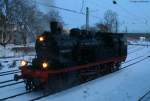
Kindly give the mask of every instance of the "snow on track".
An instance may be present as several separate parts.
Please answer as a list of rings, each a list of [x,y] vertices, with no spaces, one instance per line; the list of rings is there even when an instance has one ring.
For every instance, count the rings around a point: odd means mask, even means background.
[[[0,74],[1,72],[11,71],[11,70],[15,70],[18,69],[18,67],[20,66],[20,60],[28,60],[28,61],[32,61],[32,58],[34,58],[35,56],[20,56],[20,57],[11,57],[11,58],[0,58],[0,62],[2,66],[0,67]],[[15,65],[13,65],[13,62]],[[15,63],[14,63],[15,62]]]
[[[25,87],[24,83],[21,83],[7,87],[1,88],[0,91],[0,99],[14,95],[20,92],[24,92],[25,90],[25,89],[24,85]]]
[[[150,59],[145,60],[137,64],[132,66],[132,68],[127,68],[123,70],[110,74],[95,80],[89,82],[73,88],[66,91],[61,92],[39,100],[40,101],[81,101],[138,101],[139,98],[146,93],[146,91],[150,89],[150,79],[149,81],[150,73],[150,69],[149,67],[150,63]],[[145,65],[143,68],[143,64]]]
[[[135,57],[138,57],[138,56],[148,55],[148,53],[150,53],[150,47],[147,48],[146,47],[140,46],[141,47],[141,49],[139,49],[139,51],[137,51],[131,54],[128,54],[126,61],[131,60],[131,59],[134,59]],[[143,49],[144,48],[144,49]],[[149,55],[150,55],[150,54]]]
[[[136,101],[141,97],[149,90],[150,90],[150,81],[148,81],[150,76],[150,68],[148,67],[150,63],[149,64],[150,59],[147,59],[143,61],[130,67],[105,76],[101,77],[97,79],[67,90],[65,91],[60,92],[41,99],[39,101],[87,101]],[[9,87],[0,88],[0,99],[15,95],[20,93],[25,92],[25,86],[22,82],[21,84],[17,84]],[[134,48],[131,51],[134,53],[129,54],[126,61],[133,59],[139,56],[143,56],[145,53],[145,57],[149,52],[150,54],[150,50],[149,46],[148,48],[142,46],[138,46],[134,47],[130,46],[130,48]],[[34,92],[22,95],[6,100],[9,101],[28,101],[37,97],[40,96],[43,92]],[[0,77],[0,82],[1,82],[12,79],[14,75],[6,75]],[[139,51],[134,52],[133,51],[138,49],[139,47]],[[9,69],[4,69],[4,70],[0,72],[6,71]],[[136,60],[137,61],[141,59]],[[131,64],[131,62],[128,63]],[[123,66],[125,66],[124,63]],[[134,62],[136,61],[131,61]]]

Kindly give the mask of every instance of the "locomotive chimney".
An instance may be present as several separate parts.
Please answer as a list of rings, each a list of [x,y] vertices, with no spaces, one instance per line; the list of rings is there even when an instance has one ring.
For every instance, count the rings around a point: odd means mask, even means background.
[[[54,21],[50,22],[50,28],[52,33],[57,33],[58,29],[58,22]]]
[[[59,22],[55,21],[54,21],[50,22],[50,24],[51,32],[55,34],[61,33],[63,29]]]

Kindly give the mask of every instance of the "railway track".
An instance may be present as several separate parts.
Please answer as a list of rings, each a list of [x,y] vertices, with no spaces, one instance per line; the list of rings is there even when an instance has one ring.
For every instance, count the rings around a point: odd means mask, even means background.
[[[146,43],[144,44],[140,44],[136,43],[138,44],[129,44],[127,45],[139,46],[145,46],[149,47],[150,45]]]
[[[150,51],[149,51],[144,54],[131,59],[124,62],[123,64],[127,63],[132,61],[143,57],[148,56],[147,53],[148,55]]]
[[[150,58],[150,56],[145,56],[141,55],[141,56],[136,57],[125,62],[124,63],[124,64],[129,63],[131,64],[128,64],[128,65],[121,68],[120,70],[130,67],[133,65],[137,64],[149,58]],[[29,91],[28,92],[26,91],[24,92],[20,92],[22,93],[15,94],[11,96],[3,98],[0,98],[0,101],[11,99],[17,97],[31,93],[33,92]],[[47,93],[47,94],[34,98],[29,101],[41,100],[40,99],[48,96],[52,94],[51,93]],[[20,81],[20,82],[9,84],[1,86],[0,87],[1,88],[13,85],[18,84],[23,82],[24,81]],[[9,80],[1,82],[0,83],[1,84],[2,84],[13,81],[14,80]],[[134,61],[136,62],[131,63],[129,62]],[[3,74],[1,71],[0,75],[2,73]],[[139,101],[141,101],[140,99]],[[150,91],[149,92],[150,94]]]
[[[19,73],[20,71],[19,69],[18,71],[14,71],[2,74],[0,74],[0,76],[11,75],[9,74]]]
[[[150,56],[146,56],[148,57],[144,57],[144,58],[137,61],[133,63],[129,64],[128,65],[121,68],[122,69],[124,69],[131,66],[141,62],[149,58],[150,58]]]
[[[20,92],[22,93],[15,94],[11,96],[3,98],[0,98],[0,101],[11,99],[17,97],[31,93],[33,92],[29,91],[26,91],[24,92]],[[149,58],[150,58],[150,56],[147,56],[143,58],[132,63],[128,64],[128,65],[121,68],[120,70],[130,67],[143,61]],[[39,100],[50,95],[51,95],[51,93],[47,93],[47,94],[34,98],[29,100],[30,101],[34,101]],[[16,83],[3,86],[4,87],[11,85],[18,84],[18,83],[22,83],[23,81],[19,82]],[[133,59],[131,59],[133,60],[140,59],[137,57]],[[132,61],[131,60],[129,61],[128,62]],[[139,101],[141,101],[140,99]],[[1,87],[0,86],[0,88],[1,88]]]
[[[138,99],[138,101],[143,101],[143,100],[146,96],[150,94],[150,90],[146,92],[143,96]],[[149,100],[148,98],[147,101]]]
[[[7,73],[12,72],[18,71],[18,69],[14,70],[13,70],[2,72],[0,72],[0,75],[3,74]]]
[[[149,58],[150,58],[148,55],[147,57],[146,57],[135,62],[121,68],[120,70],[124,69],[136,64],[141,62]],[[52,94],[49,93],[48,94],[41,96],[38,97],[30,100],[30,101],[34,101],[39,100]],[[150,92],[150,91],[149,90],[149,92]]]
[[[19,96],[31,93],[31,91],[24,91],[26,92],[19,93],[5,98],[1,98],[0,101],[2,101],[14,98],[18,96]]]
[[[138,49],[140,47],[131,47],[133,48],[128,48],[128,51],[132,51]]]
[[[128,53],[128,55],[136,52],[144,49],[145,47],[141,49],[141,47],[139,47],[139,48],[135,50]]]
[[[13,79],[9,80],[0,82],[0,84],[2,84],[14,81]]]
[[[20,81],[18,82],[7,84],[0,86],[0,88],[2,88],[15,85],[18,84],[23,83],[23,81]]]
[[[25,56],[9,56],[7,57],[0,57],[0,59],[6,59],[17,58],[21,58]],[[30,57],[34,57],[36,55],[27,55]]]
[[[127,63],[140,58],[144,56],[142,55],[137,57],[124,62],[123,64]]]

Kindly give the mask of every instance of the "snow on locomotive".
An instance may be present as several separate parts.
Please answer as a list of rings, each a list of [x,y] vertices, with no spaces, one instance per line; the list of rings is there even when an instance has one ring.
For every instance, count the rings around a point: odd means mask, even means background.
[[[32,61],[31,65],[30,63],[29,65],[27,61],[22,61],[20,67],[21,71],[21,75],[15,75],[14,78],[16,80],[23,79],[26,85],[26,89],[28,90],[32,90],[45,87],[43,88],[49,89],[53,92],[64,89],[69,88],[82,83],[96,78],[109,73],[119,70],[121,63],[124,62],[127,56],[127,41],[123,33],[106,33],[98,31],[99,32],[93,32],[84,30],[76,29],[78,28],[71,29],[70,33],[68,34],[67,34],[63,32],[61,27],[59,27],[57,22],[51,22],[51,32],[45,32],[38,37],[35,44],[36,56]]]

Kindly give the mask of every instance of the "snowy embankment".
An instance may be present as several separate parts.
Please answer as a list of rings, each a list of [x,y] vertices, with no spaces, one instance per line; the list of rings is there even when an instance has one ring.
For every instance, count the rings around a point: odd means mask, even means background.
[[[150,79],[149,81],[150,73],[150,69],[149,67],[150,63],[150,59],[149,58],[147,59],[129,67],[121,70],[117,72],[101,77],[97,79],[67,90],[65,91],[60,92],[41,99],[39,101],[88,101],[136,101],[141,97],[149,90],[150,90]],[[137,57],[144,56],[142,55],[146,56],[150,55],[150,47],[138,46],[129,46],[128,52],[128,56],[126,61],[128,61]],[[3,98],[20,93],[21,92],[25,92],[25,86],[23,83],[11,86],[2,88],[0,88],[0,99]],[[28,94],[23,95],[7,100],[10,101],[27,101],[36,97],[40,96],[40,94],[34,93],[30,93]],[[13,75],[7,75],[5,76],[1,76],[0,78],[0,82],[5,80],[12,79]],[[8,59],[1,59],[0,61],[12,61],[16,59],[17,58],[11,58],[10,60]],[[2,69],[0,72],[2,72],[7,69]],[[129,63],[127,64],[133,63],[133,61]],[[5,68],[7,68],[7,65],[5,65]],[[124,63],[122,67],[125,65]]]
[[[19,51],[21,50],[22,52],[24,47],[25,49],[27,46],[19,45],[8,44],[4,49],[4,47],[0,45],[0,58],[9,57],[16,57],[17,55],[17,57],[29,54],[32,55],[32,54],[35,55],[35,53],[33,49],[33,52],[29,51],[31,52],[28,52],[24,53]],[[33,43],[32,43],[28,45],[28,49],[29,48],[33,48],[34,49],[34,47]],[[16,50],[17,48],[17,52]]]
[[[128,41],[128,44],[131,45],[135,45],[146,46],[150,46],[150,42],[148,41]]]
[[[34,46],[33,44],[28,45],[28,48],[27,46],[17,45],[10,44],[8,45],[4,48],[5,47],[0,46],[0,72],[2,72],[12,70],[19,69],[15,67],[19,67],[20,63],[20,60],[27,60],[31,61],[33,57],[34,58],[35,57],[35,53]]]

